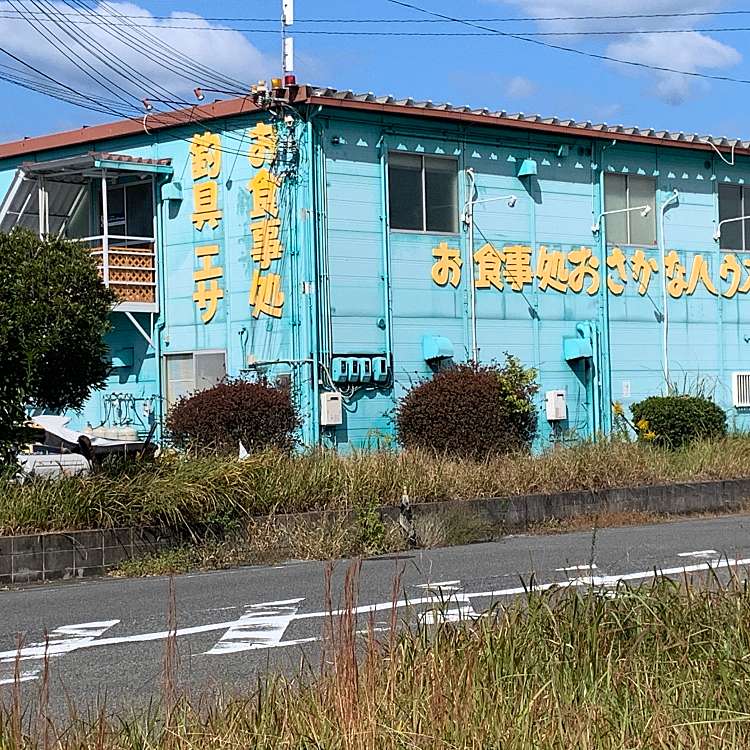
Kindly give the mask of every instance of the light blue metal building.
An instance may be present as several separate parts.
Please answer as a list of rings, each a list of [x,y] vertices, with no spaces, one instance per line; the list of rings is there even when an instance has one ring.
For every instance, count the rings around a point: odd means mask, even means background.
[[[343,447],[374,445],[393,436],[393,409],[404,389],[449,361],[499,361],[507,351],[539,370],[540,443],[607,432],[612,426],[612,402],[629,403],[665,390],[667,382],[710,390],[737,426],[744,426],[750,395],[750,206],[744,182],[750,178],[750,142],[486,111],[297,86],[186,110],[0,145],[0,229],[20,225],[82,239],[96,256],[104,278],[120,295],[109,340],[113,367],[107,384],[69,424],[144,434],[177,397],[228,376],[264,372],[273,378],[291,377],[304,419],[304,442]]]

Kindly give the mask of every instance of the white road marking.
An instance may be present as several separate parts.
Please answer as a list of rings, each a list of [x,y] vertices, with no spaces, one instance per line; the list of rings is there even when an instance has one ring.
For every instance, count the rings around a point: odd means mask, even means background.
[[[0,678],[0,685],[34,680],[38,678],[42,670],[41,666],[32,669],[20,670],[17,678],[15,674],[15,665],[17,661],[41,660],[54,658],[91,645],[97,638],[109,629],[120,622],[119,620],[108,620],[64,626],[59,627],[48,634],[47,641],[33,644],[27,647],[0,653],[0,665],[12,665],[13,675]],[[7,675],[7,669],[3,670]]]
[[[617,575],[596,575],[582,576],[566,582],[535,583],[502,589],[441,596],[432,595],[359,606],[349,610],[318,611],[298,614],[278,613],[278,617],[285,621],[288,615],[289,622],[337,616],[350,612],[355,615],[367,614],[423,605],[441,605],[451,598],[456,602],[460,598],[464,611],[468,611],[463,604],[475,598],[499,598],[549,590],[555,588],[587,586],[613,588],[621,582],[636,581],[750,565],[750,558],[732,559],[725,558],[720,560]],[[230,648],[230,644],[250,643],[251,629],[242,630],[251,620],[244,621],[244,617],[234,620],[162,631],[106,638],[95,637],[119,621],[109,621],[68,626],[53,631],[47,651],[48,656],[65,654],[80,649],[163,640],[173,636],[180,637],[223,630],[231,632],[234,628],[238,636],[220,640],[215,648],[223,641],[227,644],[213,653],[230,653],[239,649]],[[14,662],[17,657],[23,659],[44,659],[45,644],[34,644],[20,650],[14,649],[0,653],[0,663]],[[283,647],[318,641],[320,637],[314,637],[283,641],[271,637],[270,614],[266,613],[265,648]],[[272,603],[278,608],[293,605],[304,600],[296,599]],[[256,606],[270,608],[269,604]],[[258,649],[261,641],[255,641]],[[245,613],[251,616],[252,609]]]
[[[579,570],[593,570],[597,569],[597,565],[594,563],[589,564],[571,565],[559,568],[555,568],[556,572],[565,572]]]
[[[273,647],[281,643],[282,638],[304,599],[300,598],[289,600],[252,605],[247,610],[206,654],[210,655],[225,654]]]
[[[422,613],[419,618],[422,623],[429,625],[443,624],[450,622],[470,622],[479,618],[479,614],[474,609],[467,595],[454,595],[444,600],[437,606]]]
[[[448,581],[420,584],[416,584],[415,588],[425,589],[427,591],[444,591],[457,590],[461,588],[461,580],[450,580],[452,581]]]
[[[727,558],[714,563],[699,563],[670,568],[654,569],[647,571],[641,571],[627,574],[600,576],[586,576],[567,582],[565,586],[590,586],[612,587],[621,582],[652,579],[658,577],[662,577],[750,565],[750,558],[735,559]],[[541,592],[557,587],[562,588],[561,584],[555,582],[544,584],[535,584],[524,587],[518,587],[492,591],[476,592],[467,595],[473,598],[486,598],[510,596],[522,594],[530,591]]]
[[[715,556],[719,553],[715,550],[710,549],[708,550],[704,550],[689,552],[678,553],[678,557],[710,558]]]
[[[4,678],[0,678],[0,685],[13,684],[35,680],[38,678],[42,668],[38,668],[34,670],[20,671],[18,677],[15,676],[15,670],[13,676]]]

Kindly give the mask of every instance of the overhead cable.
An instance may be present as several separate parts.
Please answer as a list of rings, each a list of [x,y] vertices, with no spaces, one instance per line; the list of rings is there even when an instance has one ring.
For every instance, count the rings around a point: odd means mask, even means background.
[[[702,73],[695,71],[682,70],[665,66],[654,65],[604,54],[561,45],[526,36],[511,33],[466,21],[422,8],[416,5],[399,0],[385,0],[390,3],[484,31],[505,38],[511,38],[529,44],[577,55],[583,57],[611,62],[638,68],[682,75],[697,78],[746,84],[750,84],[750,80],[715,74]]]

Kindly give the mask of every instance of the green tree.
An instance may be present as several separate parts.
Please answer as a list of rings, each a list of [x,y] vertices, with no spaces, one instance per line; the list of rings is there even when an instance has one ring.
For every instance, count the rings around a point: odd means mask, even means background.
[[[22,435],[26,405],[54,409],[79,409],[94,389],[102,388],[110,366],[104,336],[109,328],[109,314],[115,301],[114,294],[104,286],[87,249],[79,244],[58,238],[41,239],[30,231],[17,229],[9,234],[0,234],[0,463],[13,463]]]

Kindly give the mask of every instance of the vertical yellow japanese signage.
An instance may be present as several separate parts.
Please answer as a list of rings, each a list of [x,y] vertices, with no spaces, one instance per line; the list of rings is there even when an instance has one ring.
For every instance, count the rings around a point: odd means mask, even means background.
[[[258,318],[262,314],[277,318],[281,317],[285,298],[280,274],[271,270],[282,257],[283,251],[280,236],[281,223],[278,207],[277,194],[280,182],[268,168],[277,154],[277,138],[275,130],[270,124],[261,122],[249,130],[250,145],[248,153],[249,164],[258,170],[247,185],[252,201],[249,215],[252,240],[251,258],[254,264],[249,300],[253,317]]]
[[[221,168],[221,140],[219,134],[208,132],[197,134],[191,139],[190,150],[193,185],[193,204],[192,223],[197,231],[202,232],[207,225],[212,230],[217,229],[223,217],[218,205],[218,179]],[[208,323],[215,317],[219,301],[225,296],[221,283],[223,276],[223,268],[214,264],[220,252],[219,244],[206,244],[195,247],[195,255],[199,265],[193,274],[195,288],[193,299],[201,313],[201,317],[204,323]]]

